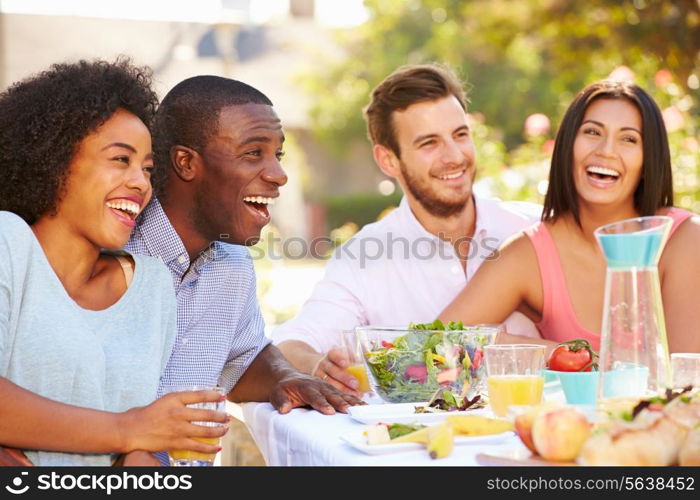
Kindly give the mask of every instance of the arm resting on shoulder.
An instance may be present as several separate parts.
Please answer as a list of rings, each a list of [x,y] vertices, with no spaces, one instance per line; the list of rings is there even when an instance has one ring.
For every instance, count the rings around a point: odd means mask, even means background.
[[[537,303],[537,295],[542,293],[535,288],[540,283],[539,270],[534,250],[526,235],[521,234],[514,237],[501,247],[497,259],[485,261],[465,287],[438,317],[443,321],[462,321],[466,324],[503,323],[514,311],[534,310],[533,304]],[[496,340],[497,343],[524,343],[546,345],[548,354],[556,346],[556,342],[533,337],[506,333],[501,333]]]
[[[493,323],[502,323],[512,313],[528,302],[533,293],[530,285],[534,279],[539,282],[538,268],[534,251],[526,236],[520,235],[500,248],[497,259],[485,261],[463,289],[439,316],[442,321],[462,321],[466,324]]]

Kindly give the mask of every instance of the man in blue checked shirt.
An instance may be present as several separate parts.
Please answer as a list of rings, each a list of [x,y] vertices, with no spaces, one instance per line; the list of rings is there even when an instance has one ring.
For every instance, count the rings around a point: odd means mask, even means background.
[[[279,188],[286,183],[287,177],[280,164],[284,136],[280,122],[269,99],[259,91],[241,82],[216,76],[198,76],[180,82],[164,98],[158,110],[153,131],[154,155],[157,171],[153,178],[158,195],[143,212],[127,246],[128,251],[160,257],[171,272],[178,302],[177,319],[178,333],[171,357],[162,376],[159,392],[176,385],[220,385],[226,389],[230,401],[270,401],[282,414],[296,407],[310,406],[323,413],[345,412],[348,406],[361,403],[355,396],[342,393],[323,381],[295,370],[264,335],[264,326],[256,296],[255,275],[252,261],[246,247],[259,241],[261,229],[270,221],[268,207],[279,195]]]

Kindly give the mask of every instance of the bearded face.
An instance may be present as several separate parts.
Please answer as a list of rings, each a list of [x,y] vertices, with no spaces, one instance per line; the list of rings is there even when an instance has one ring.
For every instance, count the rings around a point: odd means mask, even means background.
[[[442,218],[447,218],[461,213],[472,194],[471,189],[474,175],[473,160],[460,166],[461,172],[461,177],[469,177],[459,183],[453,182],[459,178],[449,178],[449,176],[460,172],[460,169],[452,174],[447,173],[434,176],[437,181],[433,182],[430,177],[421,176],[417,173],[414,174],[404,161],[400,161],[400,166],[406,188],[429,214]]]
[[[416,103],[401,111],[394,112],[393,123],[400,152],[397,157],[400,173],[397,177],[407,195],[413,198],[430,214],[437,217],[445,218],[460,214],[472,195],[472,184],[475,174],[474,148],[466,114],[456,98],[449,96],[440,99]]]

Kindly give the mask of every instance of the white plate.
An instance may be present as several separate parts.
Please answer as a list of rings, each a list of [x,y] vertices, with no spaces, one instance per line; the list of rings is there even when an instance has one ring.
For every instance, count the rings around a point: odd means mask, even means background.
[[[353,406],[348,409],[348,412],[353,419],[365,424],[382,423],[421,423],[425,424],[442,421],[448,415],[475,415],[492,416],[489,408],[480,408],[472,410],[431,413],[414,413],[416,406],[427,406],[427,402],[423,403],[406,403]]]
[[[402,443],[379,445],[368,445],[366,436],[363,431],[342,435],[341,434],[340,439],[357,450],[367,454],[374,455],[412,451],[425,449],[425,445],[418,443]],[[455,436],[454,441],[455,445],[494,443],[510,438],[514,435],[514,431],[506,431],[502,433],[482,436]]]

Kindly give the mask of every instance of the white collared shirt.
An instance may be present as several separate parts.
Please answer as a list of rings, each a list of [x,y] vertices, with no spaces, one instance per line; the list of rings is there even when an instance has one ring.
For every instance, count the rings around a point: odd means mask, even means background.
[[[365,226],[352,238],[338,248],[328,262],[323,279],[319,282],[297,316],[272,331],[273,342],[277,344],[287,340],[302,340],[320,352],[326,352],[337,345],[339,332],[361,326],[407,326],[409,322],[432,322],[463,288],[484,260],[509,237],[538,221],[541,213],[541,206],[525,202],[505,202],[475,196],[476,222],[465,273],[452,243],[439,238],[426,230],[415,217],[405,196],[397,208],[379,221]],[[523,334],[538,335],[533,324],[517,312],[518,318],[508,321],[508,329]]]

